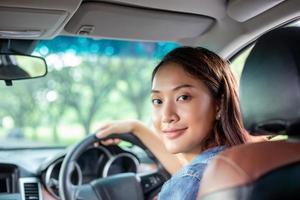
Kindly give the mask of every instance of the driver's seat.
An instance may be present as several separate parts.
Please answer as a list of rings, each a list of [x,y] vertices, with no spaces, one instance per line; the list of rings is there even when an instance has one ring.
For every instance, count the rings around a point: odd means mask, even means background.
[[[199,199],[206,200],[224,199],[227,200],[254,200],[270,199],[274,200],[291,199],[300,199],[300,85],[300,27],[288,27],[271,31],[259,38],[246,61],[245,67],[242,74],[240,89],[241,106],[243,118],[246,127],[249,132],[255,135],[278,134],[284,134],[288,135],[288,140],[282,141],[272,141],[241,145],[229,149],[218,155],[208,166],[204,173],[199,192]]]

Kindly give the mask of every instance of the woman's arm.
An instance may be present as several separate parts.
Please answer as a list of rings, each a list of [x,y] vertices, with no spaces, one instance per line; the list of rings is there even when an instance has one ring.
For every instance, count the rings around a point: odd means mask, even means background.
[[[181,168],[183,167],[183,164],[177,156],[168,152],[165,147],[162,141],[157,134],[155,134],[152,130],[145,126],[142,122],[135,120],[127,120],[125,121],[117,121],[106,124],[100,127],[96,134],[97,138],[102,138],[107,136],[113,133],[120,134],[128,132],[131,132],[142,141],[145,146],[151,151],[162,164],[169,173],[173,174]]]

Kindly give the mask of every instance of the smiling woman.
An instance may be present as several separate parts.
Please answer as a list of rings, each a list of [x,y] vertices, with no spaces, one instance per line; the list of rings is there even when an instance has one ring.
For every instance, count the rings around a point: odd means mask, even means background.
[[[155,155],[169,172],[173,174],[172,178],[165,183],[159,195],[159,199],[163,200],[168,199],[180,200],[183,199],[192,200],[196,199],[199,186],[202,174],[208,162],[217,154],[226,148],[248,142],[250,139],[242,124],[237,93],[235,80],[227,62],[214,53],[204,48],[183,47],[179,47],[168,53],[157,66],[152,73],[152,117],[155,130],[151,130],[138,121],[122,121],[109,123],[101,126],[97,134],[99,138],[104,137],[113,133],[121,133],[131,132],[139,138]]]
[[[205,84],[188,75],[180,65],[175,63],[167,64],[156,72],[153,80],[152,89],[153,115],[153,122],[156,130],[161,133],[167,149],[170,153],[192,152],[196,153],[201,151],[203,147],[202,142],[209,134],[213,129],[212,125],[216,117],[216,113],[219,109],[217,108],[208,88],[207,88]]]
[[[88,180],[80,189],[85,195],[81,199],[92,199],[89,192],[95,192],[94,199],[134,200],[129,195],[138,194],[144,196],[136,199],[152,200],[154,196],[164,199],[195,199],[199,185],[203,185],[202,172],[213,157],[226,148],[249,141],[240,121],[237,93],[232,74],[229,69],[227,61],[254,43],[259,37],[267,32],[297,21],[300,17],[300,0],[278,0],[274,1],[248,0],[164,0],[156,1],[134,0],[56,0],[46,1],[2,0],[0,4],[0,53],[16,53],[43,56],[49,65],[49,73],[45,78],[19,81],[15,81],[13,87],[6,87],[3,82],[0,86],[0,180],[0,199],[25,199],[28,193],[28,198],[49,200],[55,198],[51,194],[44,198],[38,193],[48,193],[52,188],[59,189],[60,200],[74,200],[78,192],[68,184],[74,161],[83,161],[78,165],[82,169],[82,180]],[[151,174],[134,173],[128,176],[121,174],[105,177],[101,176],[107,163],[118,169],[116,173],[131,171],[127,165],[127,157],[121,161],[114,158],[125,151],[136,156],[143,165],[137,170]],[[281,110],[283,105],[289,105],[294,112],[300,107],[289,103],[277,104],[278,96],[286,97],[286,90],[281,89],[268,103],[267,111]],[[101,151],[89,154],[79,154],[90,148],[97,149],[109,139],[119,145],[103,146],[113,154],[111,161],[100,155]],[[65,164],[55,169],[55,179],[44,180],[46,172],[58,159]],[[99,129],[97,137],[103,137],[115,133],[112,137],[98,139],[91,133]],[[36,187],[35,194],[25,190],[28,185]],[[254,161],[244,155],[241,160],[246,164]],[[8,190],[4,182],[14,182],[12,190]],[[273,182],[276,186],[286,185],[283,180]],[[278,157],[273,151],[265,151],[273,153],[265,161]],[[158,64],[158,67],[151,83],[151,73]],[[242,58],[237,64],[239,71],[243,68]],[[185,45],[205,48],[176,48]],[[256,103],[255,108],[259,110],[262,104]],[[154,123],[150,123],[151,109]],[[253,94],[250,100],[259,100]],[[102,190],[105,182],[108,190]],[[287,57],[286,64],[292,60]],[[133,134],[121,134],[129,131]],[[291,159],[288,153],[284,157]],[[290,40],[294,45],[297,40]],[[163,56],[163,63],[158,63]],[[145,165],[149,170],[142,170]],[[17,179],[8,178],[12,175]],[[269,78],[269,72],[264,75]],[[218,199],[228,199],[223,196]]]

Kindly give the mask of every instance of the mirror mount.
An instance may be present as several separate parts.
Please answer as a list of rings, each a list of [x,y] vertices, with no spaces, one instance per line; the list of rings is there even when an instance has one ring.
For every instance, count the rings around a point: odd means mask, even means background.
[[[3,53],[12,54],[31,55],[37,43],[37,41],[31,40],[26,40],[4,39],[0,39],[0,52]]]
[[[7,48],[6,49],[8,52],[9,53],[13,52],[15,50],[10,49],[11,40],[9,38],[7,41]],[[4,80],[7,87],[8,86],[12,86],[13,85],[12,80]],[[3,59],[1,55],[0,56],[1,65],[3,63]],[[6,56],[5,54],[4,56]]]
[[[12,85],[12,80],[5,80],[6,87],[7,86],[12,86],[13,84]]]

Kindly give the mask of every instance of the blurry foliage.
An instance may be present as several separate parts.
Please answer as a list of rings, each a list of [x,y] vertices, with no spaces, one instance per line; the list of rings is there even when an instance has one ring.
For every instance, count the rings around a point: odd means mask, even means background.
[[[11,130],[19,130],[18,137],[23,137],[27,140],[40,141],[47,145],[58,144],[66,145],[76,141],[95,130],[100,122],[108,120],[134,118],[148,121],[150,102],[149,97],[151,85],[151,72],[161,57],[178,45],[171,43],[132,42],[108,40],[95,40],[86,38],[61,36],[52,40],[42,41],[38,44],[33,54],[45,57],[49,66],[49,73],[45,78],[20,81],[15,81],[12,87],[1,86],[2,99],[0,103],[0,118],[2,122],[0,137],[15,137]]]

